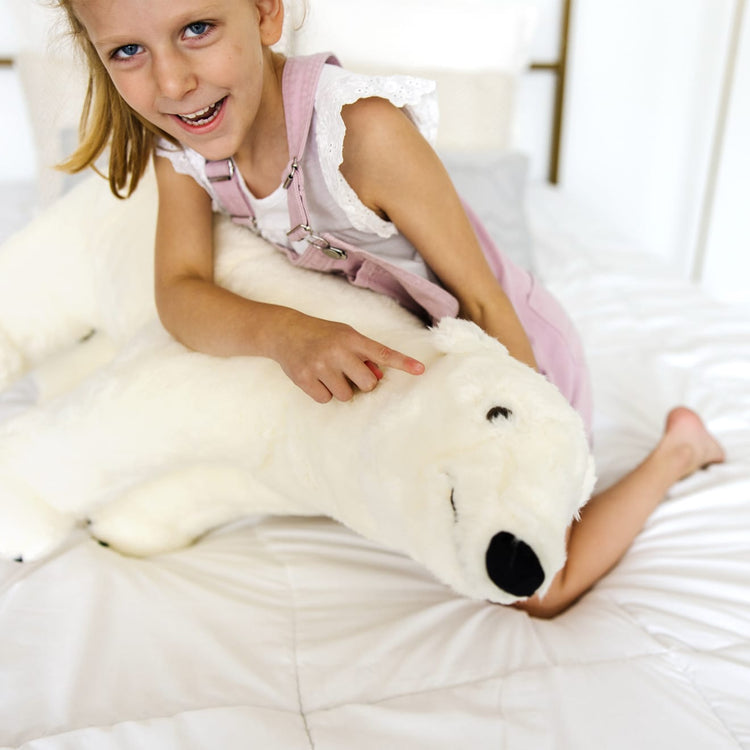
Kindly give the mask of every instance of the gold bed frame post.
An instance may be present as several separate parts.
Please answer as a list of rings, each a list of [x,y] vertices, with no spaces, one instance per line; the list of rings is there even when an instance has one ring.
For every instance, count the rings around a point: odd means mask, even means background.
[[[573,0],[563,0],[558,58],[555,62],[532,62],[530,70],[549,72],[555,76],[555,90],[549,160],[548,181],[553,184],[558,184],[559,180],[566,83],[570,27]]]

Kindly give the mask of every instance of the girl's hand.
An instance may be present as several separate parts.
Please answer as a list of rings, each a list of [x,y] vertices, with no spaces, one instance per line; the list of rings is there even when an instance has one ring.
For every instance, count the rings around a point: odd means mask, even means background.
[[[275,358],[290,379],[317,402],[326,403],[334,398],[340,401],[347,401],[351,399],[356,389],[367,392],[373,390],[382,376],[381,367],[392,367],[417,376],[425,371],[424,365],[416,360],[362,335],[348,325],[315,318],[300,313],[293,317],[283,336],[279,339]]]

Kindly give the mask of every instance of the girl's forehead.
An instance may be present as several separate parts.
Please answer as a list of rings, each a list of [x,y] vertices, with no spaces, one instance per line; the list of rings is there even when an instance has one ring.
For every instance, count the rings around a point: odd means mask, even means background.
[[[145,32],[156,28],[177,26],[199,20],[207,20],[225,15],[238,6],[253,0],[71,0],[71,4],[77,16],[86,28],[90,37],[102,37],[124,33]]]
[[[188,16],[195,15],[209,17],[213,14],[227,12],[233,8],[253,1],[251,0],[68,0],[76,14],[94,16],[104,21],[108,18],[121,18],[135,14],[135,18],[150,18]]]

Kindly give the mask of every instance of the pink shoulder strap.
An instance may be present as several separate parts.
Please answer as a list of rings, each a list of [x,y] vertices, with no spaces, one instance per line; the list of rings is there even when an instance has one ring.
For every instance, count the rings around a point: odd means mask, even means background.
[[[304,194],[304,180],[299,166],[304,152],[312,119],[318,80],[324,65],[328,62],[339,65],[335,56],[328,52],[313,55],[289,58],[285,63],[282,78],[282,91],[290,160],[285,171],[284,188],[288,190],[288,204],[291,226],[302,236],[309,234],[309,223]],[[256,222],[252,208],[241,185],[241,177],[231,157],[223,160],[206,162],[206,176],[211,183],[223,207],[228,211],[235,222],[257,230]]]
[[[282,80],[282,88],[288,145],[290,156],[289,170],[285,186],[286,187],[293,181],[298,170],[298,164],[304,152],[312,120],[318,82],[324,65],[328,63],[340,65],[338,59],[330,53],[320,53],[313,55],[289,58],[285,63]]]

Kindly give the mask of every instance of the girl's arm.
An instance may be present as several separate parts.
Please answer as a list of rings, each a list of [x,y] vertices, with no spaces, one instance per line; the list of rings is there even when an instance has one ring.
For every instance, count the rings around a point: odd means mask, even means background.
[[[190,348],[218,356],[256,355],[269,357],[277,361],[288,376],[311,397],[322,403],[331,399],[348,400],[353,394],[353,388],[368,391],[375,387],[378,378],[368,365],[368,360],[382,367],[393,367],[418,375],[425,369],[421,363],[360,334],[349,326],[312,317],[290,308],[246,299],[215,284],[211,202],[204,190],[190,177],[176,173],[168,159],[156,157],[155,166],[159,195],[155,265],[155,292],[157,308],[164,327],[177,339]]]
[[[512,356],[536,369],[536,364],[530,344],[512,305],[488,265],[472,227],[449,177],[439,158],[403,112],[384,99],[372,98],[358,101],[345,107],[342,114],[346,127],[342,173],[364,204],[396,225],[401,233],[413,244],[444,285],[459,301],[461,315],[473,321],[505,345]]]

